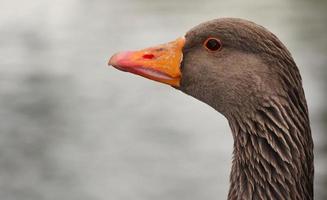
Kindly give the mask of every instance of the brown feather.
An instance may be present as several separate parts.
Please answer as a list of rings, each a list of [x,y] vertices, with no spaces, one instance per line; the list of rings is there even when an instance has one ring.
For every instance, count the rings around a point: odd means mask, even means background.
[[[277,37],[266,29],[249,21],[239,19],[225,18],[210,21],[199,25],[187,33],[182,69],[183,73],[181,86],[181,90],[208,104],[228,118],[234,140],[234,146],[232,168],[230,176],[230,187],[228,199],[232,200],[247,199],[274,199],[309,200],[313,199],[313,177],[314,173],[313,160],[313,144],[309,121],[308,110],[299,71],[290,53]],[[208,36],[220,38],[224,47],[220,52],[209,54],[202,47],[203,42]]]

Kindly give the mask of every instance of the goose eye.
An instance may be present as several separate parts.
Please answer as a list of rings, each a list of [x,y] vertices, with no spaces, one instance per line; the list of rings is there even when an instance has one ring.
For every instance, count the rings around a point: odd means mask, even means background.
[[[205,47],[206,48],[211,51],[216,51],[221,49],[222,45],[220,40],[216,38],[209,38],[205,41],[204,45]]]

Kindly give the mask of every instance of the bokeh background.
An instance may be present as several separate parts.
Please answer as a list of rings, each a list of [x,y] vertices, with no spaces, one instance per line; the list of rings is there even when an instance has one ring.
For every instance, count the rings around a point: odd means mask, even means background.
[[[168,199],[173,200],[226,199],[232,151],[232,137],[226,119],[208,106],[170,87],[107,67],[108,57],[116,51],[141,48],[173,40],[194,26],[207,20],[220,17],[240,17],[254,21],[266,27],[276,34],[290,50],[301,71],[310,112],[312,130],[315,143],[315,196],[317,200],[327,199],[327,113],[326,94],[327,56],[327,0],[276,0],[272,1],[252,0],[248,1],[188,0],[167,0],[163,1],[147,0],[58,0],[54,1],[34,0],[28,1],[0,0],[0,200],[56,200],[60,199],[79,200],[139,200]]]

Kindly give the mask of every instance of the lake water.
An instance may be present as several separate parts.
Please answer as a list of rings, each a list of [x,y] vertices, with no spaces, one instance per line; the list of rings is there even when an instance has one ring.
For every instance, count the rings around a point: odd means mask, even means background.
[[[311,1],[280,0],[272,1],[205,1],[187,0],[178,1],[128,0],[99,0],[89,1],[83,0],[33,1],[1,0],[0,12],[0,200],[56,200],[60,199],[79,200],[167,200],[226,199],[232,151],[232,137],[226,119],[208,106],[170,87],[107,67],[109,56],[117,51],[141,48],[173,40],[201,22],[218,17],[240,17],[254,21],[266,27],[276,34],[290,50],[301,71],[310,112],[312,130],[315,143],[315,197],[320,200],[327,199],[327,138],[326,134],[327,108],[326,102],[327,48],[327,1]]]

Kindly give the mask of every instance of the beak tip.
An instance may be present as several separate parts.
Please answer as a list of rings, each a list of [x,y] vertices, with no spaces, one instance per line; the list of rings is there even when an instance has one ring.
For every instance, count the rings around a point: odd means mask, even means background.
[[[131,53],[130,51],[125,51],[127,52],[120,52],[116,53],[113,55],[111,57],[108,62],[108,65],[110,65],[116,68],[120,66],[122,66],[126,64],[126,60],[127,62]]]
[[[113,66],[117,65],[117,53],[112,56],[110,58],[108,62],[109,67],[110,65]]]

